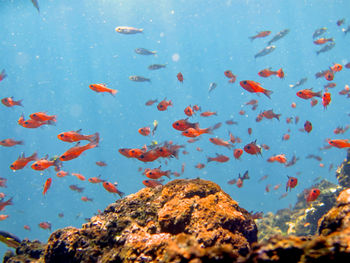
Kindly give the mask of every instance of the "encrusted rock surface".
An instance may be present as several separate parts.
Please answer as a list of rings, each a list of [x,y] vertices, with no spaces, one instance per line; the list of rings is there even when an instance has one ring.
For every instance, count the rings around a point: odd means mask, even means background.
[[[69,227],[53,232],[49,239],[43,255],[37,262],[188,262],[194,263],[205,262],[233,262],[240,256],[245,256],[249,253],[251,244],[257,240],[257,228],[250,214],[245,210],[239,207],[237,203],[216,184],[209,181],[195,179],[193,180],[175,180],[160,188],[145,188],[136,193],[118,201],[108,206],[103,213],[94,217],[80,229]],[[16,257],[9,258],[8,262],[25,262]]]

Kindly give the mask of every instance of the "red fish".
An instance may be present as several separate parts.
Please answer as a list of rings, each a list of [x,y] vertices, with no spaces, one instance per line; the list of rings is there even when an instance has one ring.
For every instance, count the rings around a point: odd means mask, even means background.
[[[92,177],[87,180],[91,183],[98,183],[105,182],[105,180],[102,180],[100,177],[100,176],[96,177]]]
[[[97,165],[101,167],[103,167],[108,166],[106,165],[108,164],[103,161],[97,161],[96,164]]]
[[[187,116],[191,117],[194,113],[194,110],[190,107],[192,106],[187,106],[184,111]]]
[[[84,188],[83,187],[79,187],[76,185],[70,185],[69,187],[71,190],[79,192],[79,193],[83,192]]]
[[[268,110],[261,113],[262,116],[268,119],[277,118],[275,119],[279,120],[279,117],[282,115],[280,114],[275,114],[272,109],[270,110]]]
[[[60,171],[56,173],[57,178],[58,177],[62,177],[61,178],[66,176],[70,174],[69,173],[65,171],[61,170]]]
[[[304,124],[304,130],[309,133],[311,132],[312,128],[312,123],[310,121],[306,121]]]
[[[94,148],[98,146],[98,138],[97,140],[88,144],[83,146],[79,146],[79,142],[73,147],[69,149],[64,153],[61,155],[59,159],[62,161],[68,161],[76,158],[80,156],[86,150]]]
[[[282,68],[281,68],[277,71],[272,71],[271,68],[267,68],[265,69],[264,69],[258,72],[258,75],[262,77],[270,77],[271,75],[275,75],[279,77],[280,78],[284,78],[284,73]]]
[[[147,187],[154,188],[160,185],[162,185],[162,183],[161,182],[156,180],[152,180],[148,179],[149,180],[144,180],[142,183]]]
[[[327,38],[329,39],[325,38],[320,38],[312,42],[317,45],[322,45],[328,42],[332,42],[335,40],[332,38]]]
[[[115,96],[116,95],[118,91],[114,89],[107,88],[105,84],[92,84],[88,86],[90,87],[89,88],[94,91],[99,93],[101,92],[105,92],[109,93],[113,96]]]
[[[212,128],[208,127],[210,128],[201,129],[199,128],[197,129],[193,128],[189,128],[186,130],[182,132],[182,135],[187,137],[191,137],[192,138],[197,137],[205,133],[210,134],[211,134]]]
[[[325,109],[326,107],[327,109],[328,104],[329,105],[331,101],[331,94],[329,92],[325,92],[323,95],[322,99],[322,103]]]
[[[2,99],[1,98],[1,102],[6,106],[9,107],[18,106],[22,106],[23,108],[22,102],[21,104],[22,100],[17,101],[13,100],[13,97],[7,97]]]
[[[45,114],[47,113],[41,112],[35,112],[37,113],[30,114],[30,118],[36,121],[43,122],[47,121],[51,121],[56,122],[56,115],[50,115],[52,116]]]
[[[173,128],[180,131],[184,131],[190,128],[198,129],[199,127],[199,123],[192,123],[188,122],[188,118],[184,119],[182,119],[177,121],[172,124]]]
[[[150,106],[159,101],[156,99],[154,100],[148,100],[145,104],[146,106]]]
[[[167,110],[168,105],[169,106],[173,106],[172,102],[170,101],[172,100],[166,101],[166,99],[162,100],[157,106],[157,108],[159,111],[163,111]]]
[[[67,142],[77,142],[83,140],[89,140],[87,141],[92,142],[94,141],[99,137],[99,133],[97,133],[90,135],[82,135],[81,132],[82,129],[78,129],[80,130],[74,131],[65,132],[58,134],[57,138],[61,140]]]
[[[52,181],[52,179],[50,178],[48,178],[45,183],[44,186],[42,194],[45,195],[49,188],[50,188]]]
[[[138,131],[141,135],[146,136],[150,135],[151,131],[150,127],[145,127],[138,129]]]
[[[6,201],[2,202],[1,200],[0,205],[0,211],[3,211],[4,210],[6,206],[11,205],[13,205],[12,201],[13,197],[12,197]]]
[[[306,192],[305,197],[307,203],[308,201],[308,203],[316,200],[320,194],[321,193],[319,189],[317,188],[314,188],[310,189],[310,190]]]
[[[183,83],[184,77],[183,79],[183,75],[180,71],[177,75],[177,78],[179,82]]]
[[[34,170],[41,171],[45,170],[50,167],[53,166],[55,166],[58,171],[60,170],[61,164],[59,159],[49,160],[47,155],[46,157],[36,161],[31,165],[31,168]]]
[[[142,154],[138,157],[136,158],[139,160],[143,162],[152,162],[156,160],[160,157],[159,153],[155,150],[152,150],[148,151]]]
[[[47,222],[41,222],[40,224],[39,222],[39,227],[46,230],[47,229],[49,229],[51,232],[51,223]]]
[[[208,163],[212,161],[220,162],[223,163],[229,161],[229,157],[227,157],[227,156],[216,153],[216,157],[208,157],[207,160]]]
[[[286,186],[286,192],[287,192],[289,188],[290,192],[292,188],[296,187],[297,183],[298,183],[298,179],[295,177],[291,177],[287,176],[288,178],[288,180]]]
[[[334,79],[334,72],[332,70],[328,70],[325,74],[324,76],[326,80],[331,81]]]
[[[77,177],[79,180],[84,181],[86,180],[85,176],[81,175],[83,174],[75,173],[71,173],[71,175]]]
[[[6,147],[11,147],[17,145],[23,145],[23,141],[18,141],[8,138],[9,139],[5,139],[1,141],[0,140],[0,145]]]
[[[115,193],[119,195],[122,198],[124,195],[124,193],[120,191],[116,188],[116,185],[106,181],[104,183],[103,181],[103,186],[107,191],[111,193]]]
[[[161,166],[158,167],[160,168],[151,169],[148,171],[147,171],[145,175],[149,178],[152,179],[158,179],[162,177],[163,176],[165,176],[169,178],[170,180],[170,176],[171,172],[170,170],[164,171],[160,170]]]
[[[243,150],[239,148],[238,148],[234,150],[233,154],[235,158],[236,159],[240,159],[241,155],[243,154]]]
[[[199,163],[195,165],[195,168],[199,169],[203,169],[205,166],[205,164],[201,163]]]
[[[203,117],[208,117],[213,115],[217,115],[217,112],[207,111],[205,112],[203,112],[199,115]]]
[[[330,71],[337,72],[338,72],[342,70],[343,66],[340,64],[335,63],[330,69],[332,70]]]
[[[259,32],[255,35],[248,38],[252,41],[257,38],[262,38],[267,36],[271,34],[271,31],[263,31]]]
[[[254,93],[261,93],[265,94],[269,99],[270,97],[270,96],[273,92],[270,90],[269,90],[262,88],[260,83],[249,80],[243,80],[245,81],[241,81],[240,84],[242,87],[243,88],[249,92]]]
[[[5,69],[3,69],[0,74],[0,83],[5,77],[6,79],[7,75],[5,72]]]
[[[22,153],[22,155],[14,162],[10,165],[10,169],[15,170],[23,169],[29,162],[37,160],[37,153],[32,154],[31,156],[27,157],[24,156],[24,153]]]
[[[301,90],[296,93],[297,96],[303,99],[309,99],[315,97],[320,97],[321,99],[322,95],[322,91],[317,92],[313,92],[312,89],[303,89],[305,90]]]
[[[248,144],[244,146],[244,151],[252,155],[255,155],[260,154],[261,156],[261,146],[260,146],[256,144],[256,139],[255,141]]]
[[[128,158],[132,158],[132,156],[130,156],[129,151],[132,149],[126,148],[120,148],[119,150],[118,148],[119,153]]]
[[[334,140],[329,140],[328,143],[332,146],[339,148],[349,148],[350,146],[349,140],[347,139],[332,139]]]
[[[230,83],[234,83],[236,80],[236,75],[233,74],[231,70],[226,70],[224,73],[225,76],[230,79],[229,81]]]
[[[217,138],[213,137],[215,138],[209,138],[209,141],[214,144],[219,146],[223,146],[228,148],[229,150],[232,146],[229,141],[224,141],[223,139]]]
[[[37,128],[44,125],[53,125],[54,123],[55,122],[49,121],[43,121],[45,122],[38,121],[31,119],[25,120],[23,115],[19,118],[18,123],[18,124],[25,128]]]
[[[82,199],[81,200],[85,202],[89,202],[88,201],[92,202],[94,200],[91,198],[89,198],[85,196],[84,196],[80,198]]]
[[[318,100],[313,98],[313,100],[312,98],[310,102],[311,106],[312,107],[313,107],[317,105],[318,104]]]

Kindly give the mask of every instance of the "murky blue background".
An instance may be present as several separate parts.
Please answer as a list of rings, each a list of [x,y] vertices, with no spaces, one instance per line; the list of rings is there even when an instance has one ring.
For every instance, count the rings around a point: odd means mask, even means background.
[[[311,109],[310,102],[295,96],[296,90],[288,86],[307,76],[308,81],[302,88],[321,90],[327,81],[323,78],[315,79],[314,74],[331,66],[333,62],[344,64],[350,61],[348,51],[350,37],[340,30],[349,24],[350,1],[247,1],[118,1],[114,0],[96,1],[40,1],[40,15],[30,1],[10,1],[0,0],[0,69],[4,68],[9,76],[0,83],[1,98],[12,96],[16,99],[23,99],[23,107],[8,108],[0,104],[1,138],[23,139],[26,145],[9,148],[0,147],[0,176],[8,179],[7,188],[0,189],[9,197],[13,196],[14,205],[1,212],[11,216],[0,223],[0,229],[11,232],[19,237],[46,241],[51,233],[38,227],[39,222],[50,221],[53,230],[70,225],[80,227],[84,220],[120,197],[106,192],[102,186],[80,181],[75,177],[57,178],[52,168],[42,173],[32,170],[29,166],[14,173],[8,167],[23,152],[28,156],[37,150],[39,157],[59,155],[74,145],[56,139],[60,132],[82,129],[84,134],[100,133],[102,140],[99,147],[88,151],[78,158],[64,163],[64,171],[81,173],[87,177],[98,176],[112,182],[118,181],[120,191],[130,194],[142,189],[144,177],[136,169],[159,167],[159,162],[145,164],[133,159],[127,159],[116,151],[121,147],[138,148],[156,139],[159,143],[169,139],[178,144],[186,144],[187,155],[180,154],[179,160],[171,159],[166,167],[162,159],[162,168],[180,172],[182,163],[186,163],[184,178],[203,178],[215,181],[248,211],[275,211],[294,203],[297,194],[314,184],[314,178],[321,177],[336,183],[334,175],[336,167],[345,157],[345,150],[334,149],[319,151],[327,138],[347,138],[347,134],[334,136],[333,131],[339,125],[345,126],[349,121],[348,98],[337,94],[348,82],[350,69],[344,69],[335,76],[336,88],[332,90],[332,103],[325,111],[321,103]],[[186,117],[183,111],[186,106],[199,104],[203,110],[217,111],[219,115],[206,118],[198,116],[189,119],[204,128],[233,118],[239,125],[224,125],[214,132],[216,136],[228,140],[228,130],[242,139],[241,147],[254,140],[269,145],[271,149],[256,157],[244,153],[239,161],[234,159],[231,150],[211,144],[208,139],[213,136],[203,135],[199,142],[192,144],[170,125],[175,121]],[[57,115],[57,125],[35,129],[25,129],[16,122],[22,113],[27,117],[38,110]],[[321,47],[313,44],[312,34],[316,29],[324,26],[328,28],[326,36],[335,38],[336,46],[332,51],[317,56],[315,52]],[[246,79],[257,81],[274,92],[270,98],[246,92],[238,83]],[[254,56],[278,31],[290,28],[290,33],[284,38],[274,43],[277,48],[273,53],[255,60]],[[284,153],[289,160],[295,153],[300,159],[295,166],[287,168],[280,164],[265,162],[270,155]],[[223,153],[232,159],[224,164],[210,162],[202,171],[193,167],[199,162],[206,163],[207,157]],[[257,73],[266,67],[283,68],[286,75],[283,80],[276,77],[260,78]],[[93,83],[105,83],[110,87],[119,91],[116,97],[93,92],[88,86]],[[174,106],[163,112],[158,111],[155,105],[146,108],[145,101],[155,99],[172,99]],[[277,200],[285,191],[287,176],[295,176],[300,170],[299,183],[285,199]],[[259,112],[270,109],[282,114],[281,121],[265,119],[258,123],[254,120]],[[152,125],[153,120],[158,120],[159,126],[154,137],[143,137],[136,131],[142,127]],[[248,169],[251,178],[240,188],[226,183]],[[143,34],[123,35],[115,32],[116,26],[131,26],[145,29]],[[151,78],[152,83],[134,83],[127,78],[131,75],[140,75]],[[157,51],[157,56],[140,56],[134,52],[134,48],[145,48]],[[252,41],[247,38],[263,30],[272,30],[270,37]],[[297,130],[309,119],[314,127],[310,135]],[[153,63],[168,63],[166,69],[151,72],[146,68]],[[46,196],[42,196],[42,187],[48,177],[53,177],[53,183]],[[228,69],[238,76],[236,83],[230,84],[223,73]],[[252,99],[259,99],[259,107],[255,112],[243,104]],[[316,160],[305,158],[309,153],[322,156],[325,167],[321,168]],[[279,190],[265,193],[266,184],[283,184]],[[296,125],[286,123],[285,118],[298,115],[301,121]],[[72,183],[85,188],[83,193],[72,192],[69,188]],[[216,82],[219,86],[209,94],[208,87],[211,82]],[[94,198],[93,202],[85,203],[80,200],[82,195]],[[291,128],[291,137],[288,142],[280,139]],[[178,82],[176,76],[179,71],[185,76],[183,84]],[[335,21],[346,17],[345,25],[338,27]],[[107,163],[108,167],[99,167],[94,163],[101,160]],[[267,173],[268,179],[259,184],[258,179]],[[247,111],[245,117],[237,114],[242,108]],[[1,256],[7,248],[4,244],[0,244]],[[251,136],[246,133],[249,126],[254,130]],[[289,107],[293,101],[297,103],[296,110]],[[30,225],[31,231],[24,230],[23,225]],[[328,166],[334,163],[334,167],[329,173]],[[63,218],[58,218],[58,213],[65,213]],[[172,60],[177,53],[179,61]],[[196,147],[201,147],[203,152],[196,151]]]

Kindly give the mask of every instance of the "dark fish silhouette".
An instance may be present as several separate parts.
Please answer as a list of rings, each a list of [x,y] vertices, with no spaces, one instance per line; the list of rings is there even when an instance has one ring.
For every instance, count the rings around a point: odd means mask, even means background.
[[[31,1],[34,6],[38,11],[40,13],[39,5],[37,0],[31,0]]]

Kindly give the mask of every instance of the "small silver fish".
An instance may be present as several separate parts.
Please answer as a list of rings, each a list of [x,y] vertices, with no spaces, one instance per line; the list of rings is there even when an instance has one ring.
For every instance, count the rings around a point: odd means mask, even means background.
[[[31,1],[34,6],[38,11],[40,13],[39,5],[37,0],[31,0]]]
[[[142,48],[136,48],[135,51],[135,53],[142,55],[154,55],[158,52],[155,51],[152,51]]]
[[[120,26],[115,29],[116,32],[123,34],[130,34],[143,33],[143,29],[136,28],[132,27],[124,26]]]
[[[294,84],[290,84],[289,87],[293,88],[303,85],[307,80],[307,78],[303,78],[297,82],[293,85]]]
[[[136,82],[150,82],[152,81],[148,78],[147,78],[140,76],[132,75],[134,76],[129,76],[129,79]]]
[[[342,28],[342,33],[343,31],[346,35],[349,31],[350,33],[350,25],[345,29],[346,28]]]
[[[147,67],[149,68],[147,69],[152,70],[157,70],[163,68],[165,68],[167,64],[153,64]]]
[[[210,92],[216,88],[217,86],[217,84],[213,82],[214,83],[210,83],[209,88],[209,92]]]
[[[263,49],[257,53],[254,57],[255,58],[264,56],[274,51],[276,47],[273,45],[269,46],[268,46]]]
[[[333,47],[334,49],[335,43],[336,42],[331,42],[316,52],[317,56],[318,55],[321,53],[327,52],[328,51],[332,49]]]
[[[323,34],[327,31],[327,27],[323,27],[321,28],[320,28],[316,30],[315,31],[313,34],[313,39],[314,39],[322,35]]]
[[[275,42],[280,39],[282,38],[289,33],[290,30],[289,29],[285,29],[281,31],[276,34],[268,43],[268,45],[271,45],[271,43]]]

